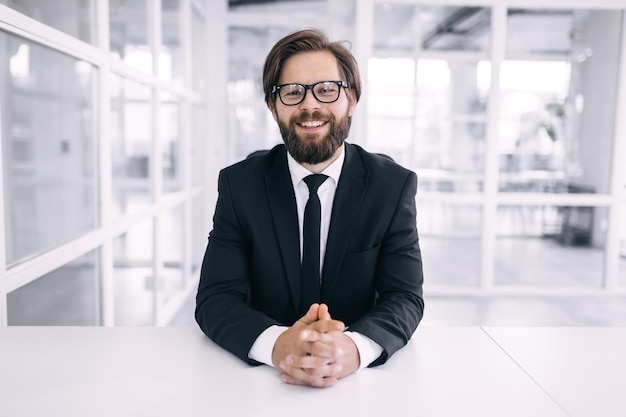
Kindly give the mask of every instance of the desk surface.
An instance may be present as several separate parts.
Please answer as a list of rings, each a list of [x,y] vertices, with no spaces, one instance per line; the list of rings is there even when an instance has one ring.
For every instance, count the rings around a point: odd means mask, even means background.
[[[553,328],[486,328],[485,331],[563,408],[573,417],[600,416],[626,416],[626,328]]]
[[[274,416],[291,414],[301,416],[337,415],[426,416],[525,416],[616,416],[626,409],[623,398],[613,395],[623,387],[626,328],[588,329],[560,328],[539,328],[421,327],[407,346],[381,367],[365,369],[342,380],[334,387],[326,389],[290,386],[281,382],[277,371],[267,366],[250,367],[218,347],[195,328],[20,327],[0,327],[0,416],[177,416],[194,415],[229,416]],[[581,370],[592,377],[586,382],[572,382],[572,376],[581,365],[578,349],[582,347],[586,358]],[[604,352],[604,343],[616,343],[610,356],[598,357],[593,353]],[[578,396],[588,394],[584,404]]]

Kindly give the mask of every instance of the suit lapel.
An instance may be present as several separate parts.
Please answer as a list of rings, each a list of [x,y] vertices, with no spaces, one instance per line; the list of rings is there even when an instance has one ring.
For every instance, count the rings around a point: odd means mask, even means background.
[[[322,274],[322,302],[327,301],[339,276],[339,272],[359,209],[368,183],[368,176],[363,167],[359,156],[351,145],[346,143],[345,148],[346,155],[340,179],[335,194]]]
[[[276,153],[265,176],[265,183],[275,229],[280,248],[294,306],[299,310],[300,287],[300,268],[299,231],[295,196],[287,163],[286,152],[284,148]]]

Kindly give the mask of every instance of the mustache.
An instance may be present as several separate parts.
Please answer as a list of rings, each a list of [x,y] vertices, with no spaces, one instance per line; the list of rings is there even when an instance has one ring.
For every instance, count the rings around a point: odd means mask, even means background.
[[[333,119],[332,115],[327,115],[319,111],[315,111],[313,112],[305,112],[292,116],[290,123],[293,124],[316,120],[329,122]]]

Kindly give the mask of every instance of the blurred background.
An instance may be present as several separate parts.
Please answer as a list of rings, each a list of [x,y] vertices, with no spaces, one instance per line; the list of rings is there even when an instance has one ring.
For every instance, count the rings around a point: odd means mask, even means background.
[[[262,66],[267,52],[278,39],[301,27],[320,27],[334,40],[345,40],[360,64],[364,90],[348,141],[388,155],[418,174],[417,219],[424,264],[426,308],[424,325],[626,325],[626,37],[625,0],[584,0],[516,1],[401,0],[147,0],[0,0],[0,199],[0,325],[193,326],[194,297],[217,194],[217,171],[255,151],[281,143],[280,134],[264,102],[261,86]]]

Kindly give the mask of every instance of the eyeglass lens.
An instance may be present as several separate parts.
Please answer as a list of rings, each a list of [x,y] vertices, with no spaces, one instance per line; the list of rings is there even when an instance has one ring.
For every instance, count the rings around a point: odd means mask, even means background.
[[[315,98],[322,103],[330,103],[335,101],[339,98],[340,88],[336,83],[330,82],[320,82],[315,84],[311,88]],[[306,95],[307,87],[301,84],[289,84],[280,88],[279,93],[281,99],[285,105],[296,105],[303,101]]]

